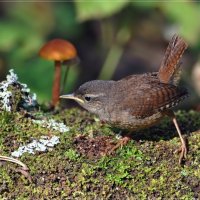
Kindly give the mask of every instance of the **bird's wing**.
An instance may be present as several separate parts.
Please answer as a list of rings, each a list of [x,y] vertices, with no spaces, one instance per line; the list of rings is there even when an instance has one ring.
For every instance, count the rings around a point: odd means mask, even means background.
[[[173,85],[169,84],[161,83],[158,81],[148,81],[148,77],[147,79],[139,82],[137,80],[135,81],[129,81],[129,82],[126,86],[118,89],[121,90],[121,96],[122,94],[123,98],[114,98],[119,102],[115,102],[118,106],[119,111],[120,110],[124,110],[128,111],[130,115],[140,118],[151,116],[153,114],[159,111],[162,111],[175,106],[176,105],[187,95],[187,91],[185,89],[181,89]]]

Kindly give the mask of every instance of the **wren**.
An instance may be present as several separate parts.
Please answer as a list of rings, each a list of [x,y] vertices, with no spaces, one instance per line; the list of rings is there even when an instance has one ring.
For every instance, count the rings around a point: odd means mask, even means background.
[[[107,81],[101,80],[95,80],[87,82],[82,85],[72,94],[59,96],[62,98],[72,99],[79,103],[84,108],[90,112],[98,115],[101,120],[115,127],[129,130],[130,132],[149,127],[159,122],[166,115],[171,118],[175,126],[181,141],[179,164],[186,158],[187,150],[186,142],[183,138],[174,113],[171,108],[175,106],[187,96],[187,90],[178,86],[178,82],[180,77],[180,59],[188,45],[180,36],[174,35],[167,48],[159,70],[158,72],[148,73],[137,75],[131,75],[116,81],[111,80]],[[126,144],[130,138],[128,134],[126,137],[122,138],[118,144],[112,149],[112,151],[122,145]]]

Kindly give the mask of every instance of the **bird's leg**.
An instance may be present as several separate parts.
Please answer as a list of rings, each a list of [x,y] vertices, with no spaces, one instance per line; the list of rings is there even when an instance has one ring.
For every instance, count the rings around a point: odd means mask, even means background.
[[[177,152],[181,152],[180,155],[179,160],[179,164],[181,164],[183,159],[186,159],[187,153],[187,148],[186,143],[183,137],[182,136],[180,129],[177,122],[176,118],[175,117],[172,119],[178,133],[181,141],[181,145],[180,149],[179,149],[175,152],[179,151]]]
[[[180,149],[179,149],[174,152],[181,152],[180,155],[179,160],[179,164],[181,164],[183,159],[186,159],[187,151],[187,146],[185,141],[182,135],[176,119],[175,115],[173,111],[170,111],[166,113],[169,117],[171,117],[173,122],[175,126],[181,141],[181,145]]]

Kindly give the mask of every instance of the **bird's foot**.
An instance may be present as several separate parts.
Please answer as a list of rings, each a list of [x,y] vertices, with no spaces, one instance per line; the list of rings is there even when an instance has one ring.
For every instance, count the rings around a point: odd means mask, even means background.
[[[188,152],[186,142],[184,141],[179,149],[176,150],[175,153],[180,153],[179,162],[180,166],[181,165],[183,160],[186,159],[187,155],[187,150]]]
[[[118,143],[111,148],[112,149],[108,148],[105,150],[105,155],[111,155],[114,151],[120,147],[122,147],[128,143],[128,142],[131,138],[127,136],[126,136],[122,138],[117,142]]]

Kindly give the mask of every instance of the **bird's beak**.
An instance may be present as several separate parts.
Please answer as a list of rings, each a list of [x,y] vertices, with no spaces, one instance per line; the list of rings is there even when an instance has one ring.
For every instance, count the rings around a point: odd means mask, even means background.
[[[75,96],[74,96],[73,92],[72,94],[69,94],[60,96],[60,98],[71,99],[72,99],[78,102],[83,104],[85,102],[83,100]]]

